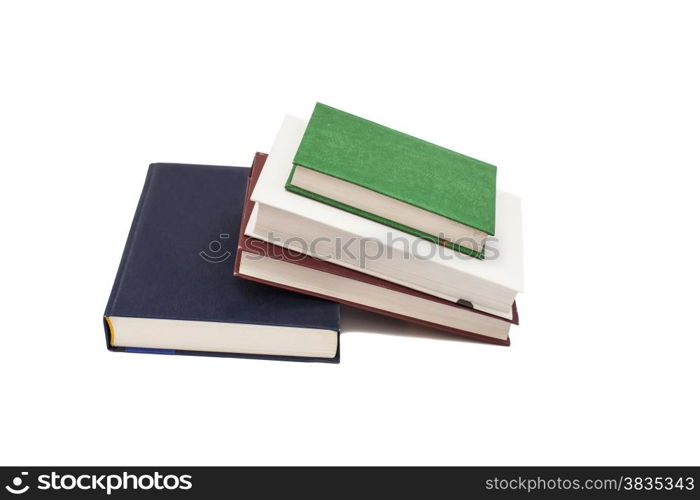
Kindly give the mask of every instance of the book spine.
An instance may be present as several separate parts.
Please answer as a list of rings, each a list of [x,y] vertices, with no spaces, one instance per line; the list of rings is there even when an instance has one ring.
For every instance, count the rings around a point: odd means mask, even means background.
[[[144,185],[132,222],[122,256],[113,285],[105,310],[103,317],[106,341],[108,349],[113,349],[111,345],[111,329],[109,323],[106,319],[111,313],[114,304],[118,296],[122,281],[122,277],[131,253],[134,239],[139,225],[142,208],[147,198],[155,168],[158,164],[150,164]]]
[[[237,276],[240,268],[241,254],[241,243],[244,239],[245,232],[252,210],[253,202],[251,202],[250,197],[260,169],[265,162],[267,157],[265,153],[256,152],[250,169],[248,173],[248,180],[244,199],[240,229],[238,235],[236,256],[234,261],[233,274]]]

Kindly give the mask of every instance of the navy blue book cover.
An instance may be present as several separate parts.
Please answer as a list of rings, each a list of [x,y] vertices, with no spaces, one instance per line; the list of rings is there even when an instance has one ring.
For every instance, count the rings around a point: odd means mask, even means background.
[[[109,316],[220,322],[310,328],[339,331],[339,304],[235,277],[232,272],[250,168],[159,163],[150,165],[144,186],[105,313],[105,330],[108,348],[112,350],[127,351],[339,362],[339,350],[332,359],[117,347],[111,346]]]

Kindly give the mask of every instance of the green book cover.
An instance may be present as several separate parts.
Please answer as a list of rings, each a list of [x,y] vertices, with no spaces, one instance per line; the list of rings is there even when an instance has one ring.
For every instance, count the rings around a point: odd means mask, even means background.
[[[495,233],[496,167],[491,165],[320,103],[315,108],[294,159],[294,164],[362,187],[490,235]],[[477,251],[442,240],[435,234],[413,228],[335,200],[328,196],[320,196],[292,183],[294,168],[285,187],[289,190],[430,240],[437,242],[474,256],[483,257],[483,247]]]

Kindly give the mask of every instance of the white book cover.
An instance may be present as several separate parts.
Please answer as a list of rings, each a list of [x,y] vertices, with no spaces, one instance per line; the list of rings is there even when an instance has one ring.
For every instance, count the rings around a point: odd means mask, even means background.
[[[308,121],[286,115],[251,197],[255,203],[265,205],[268,212],[294,216],[298,222],[288,235],[279,229],[255,227],[257,218],[252,216],[246,229],[247,235],[296,250],[427,293],[456,302],[460,299],[471,301],[475,308],[507,317],[510,313],[509,306],[504,306],[505,299],[512,301],[523,288],[522,224],[520,200],[516,195],[497,191],[496,235],[487,242],[485,260],[475,259],[448,248],[359,216],[285,190],[285,184],[293,166],[293,160],[306,128]],[[353,242],[373,240],[379,248],[372,248],[372,257],[359,261],[339,255],[332,251],[353,239]],[[312,227],[325,227],[325,235],[329,240],[340,238],[341,242],[319,241],[312,245],[312,233],[305,234],[305,228]],[[402,259],[410,263],[398,265],[390,259]],[[357,244],[350,244],[350,248],[358,248]]]

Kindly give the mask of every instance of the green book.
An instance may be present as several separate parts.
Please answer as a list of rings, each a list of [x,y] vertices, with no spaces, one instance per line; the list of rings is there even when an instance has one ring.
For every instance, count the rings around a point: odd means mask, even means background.
[[[438,243],[481,259],[486,238],[495,232],[496,167],[491,165],[317,102],[295,157],[292,170],[286,184],[286,189],[406,232]]]

